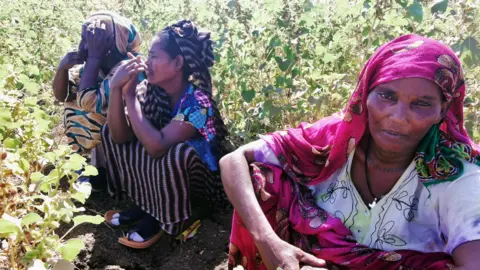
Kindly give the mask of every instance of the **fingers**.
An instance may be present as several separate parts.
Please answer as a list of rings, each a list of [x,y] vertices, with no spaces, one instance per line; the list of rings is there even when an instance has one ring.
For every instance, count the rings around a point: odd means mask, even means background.
[[[127,52],[127,55],[129,59],[134,59],[135,57],[131,52]]]
[[[129,70],[128,74],[130,77],[131,78],[136,78],[140,72],[144,72],[145,70],[146,69],[140,66],[137,66],[133,68],[134,69]]]
[[[299,261],[308,265],[316,267],[325,267],[326,265],[326,264],[325,260],[320,259],[311,254],[305,252],[301,250],[300,250],[298,255],[297,256]]]
[[[329,270],[326,268],[320,267],[304,266],[299,269],[301,270]]]
[[[87,36],[91,37],[94,36],[98,37],[102,37],[106,35],[106,24],[102,22],[100,21],[102,20],[94,20],[94,21],[87,25],[83,25],[82,28],[83,29],[87,30],[86,31]]]

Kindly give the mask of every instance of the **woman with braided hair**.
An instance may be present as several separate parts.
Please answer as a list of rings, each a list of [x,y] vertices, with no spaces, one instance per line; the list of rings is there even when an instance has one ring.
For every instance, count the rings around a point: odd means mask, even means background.
[[[214,63],[212,43],[209,32],[200,32],[192,21],[183,20],[164,29],[155,36],[151,43],[148,59],[145,63],[140,57],[129,55],[131,59],[118,70],[112,79],[108,123],[103,129],[102,138],[106,157],[109,192],[120,198],[126,195],[137,205],[139,209],[120,212],[116,210],[108,211],[105,216],[108,223],[115,226],[137,223],[126,236],[119,239],[120,243],[133,248],[146,248],[155,243],[163,232],[175,236],[182,232],[192,214],[192,204],[210,206],[226,201],[219,175],[218,161],[222,154],[222,144],[227,134],[226,128],[220,116],[215,102],[212,98],[212,84],[209,69]],[[147,79],[137,86],[139,74],[147,73]]]

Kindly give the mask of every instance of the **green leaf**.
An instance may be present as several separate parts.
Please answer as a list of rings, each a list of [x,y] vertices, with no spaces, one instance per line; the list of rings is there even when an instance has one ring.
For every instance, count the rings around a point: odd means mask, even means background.
[[[30,176],[30,180],[34,183],[36,183],[43,180],[45,176],[41,173],[39,172],[35,172]]]
[[[32,81],[31,81],[24,83],[24,88],[31,94],[37,94],[39,91],[40,85]]]
[[[24,100],[24,104],[28,106],[36,106],[38,101],[39,100],[35,97],[26,97]]]
[[[72,154],[69,159],[65,164],[65,168],[67,169],[78,170],[82,168],[82,166],[86,159],[80,155],[78,154]]]
[[[445,12],[448,6],[448,0],[437,0],[433,6],[431,8],[431,13],[433,14],[437,13],[441,13]]]
[[[60,174],[57,169],[52,169],[54,170],[51,170],[47,177],[47,181],[50,182],[52,182],[56,181],[60,179]]]
[[[74,224],[74,226],[77,226],[84,223],[90,223],[98,225],[104,221],[104,218],[99,215],[94,216],[84,215],[80,215],[73,218]]]
[[[406,8],[408,4],[409,1],[407,0],[395,0],[396,2],[404,8]]]
[[[334,55],[330,53],[326,53],[323,58],[323,62],[325,63],[329,63],[334,62],[336,58],[335,55]]]
[[[74,238],[69,240],[63,245],[60,248],[60,252],[62,256],[62,258],[68,261],[72,261],[76,258],[79,253],[85,246],[82,240]]]
[[[263,110],[266,111],[270,111],[270,109],[271,109],[273,105],[271,100],[268,100],[264,102],[263,106]]]
[[[294,78],[300,75],[301,75],[301,73],[300,69],[296,68],[293,68],[291,74],[292,72],[292,78]]]
[[[94,176],[98,175],[98,170],[94,166],[88,165],[87,165],[82,173],[82,176]]]
[[[30,168],[30,164],[29,163],[25,158],[21,158],[19,161],[19,166],[24,172],[28,172]]]
[[[8,67],[8,65],[0,65],[0,82],[4,79],[9,76],[10,71]]]
[[[19,227],[14,223],[10,221],[6,220],[2,218],[1,220],[0,218],[0,234],[4,234],[19,233],[20,231]]]
[[[18,80],[23,84],[24,84],[30,81],[30,79],[27,75],[23,74],[21,74],[18,76]]]
[[[39,75],[39,71],[40,72],[37,66],[31,65],[29,65],[27,69],[29,74],[32,75],[36,76]]]
[[[76,192],[72,194],[71,193],[71,198],[77,200],[77,201],[82,203],[83,204],[85,203],[87,198],[86,198],[85,194],[84,194],[81,192]]]
[[[11,119],[12,117],[10,109],[5,107],[0,107],[0,125],[5,125],[11,122]]]
[[[416,21],[420,23],[422,22],[424,14],[423,10],[423,6],[418,2],[415,2],[413,3],[407,7],[407,15],[412,18]]]
[[[256,93],[254,90],[248,90],[246,91],[242,91],[242,93],[241,93],[243,98],[245,102],[250,103],[253,99],[255,97]]]
[[[21,260],[26,264],[39,256],[40,252],[38,249],[34,249],[27,252],[25,254],[22,258]],[[42,261],[40,260],[39,260],[40,262]],[[30,270],[30,268],[28,269]],[[34,269],[33,267],[32,269]]]
[[[326,51],[327,49],[321,45],[319,44],[317,44],[315,48],[315,53],[318,57],[319,56],[323,55]]]
[[[279,107],[273,106],[270,110],[269,112],[271,116],[275,116],[279,114],[280,112],[281,114],[282,109]]]
[[[49,162],[54,163],[55,163],[56,159],[57,159],[57,155],[56,154],[52,152],[49,152],[45,154],[45,157]]]
[[[41,216],[36,213],[28,213],[27,215],[22,218],[21,225],[24,226],[28,226],[39,221],[43,220]]]
[[[91,195],[91,191],[92,187],[90,183],[86,182],[84,183],[78,183],[74,185],[74,189],[78,192],[76,192],[72,194],[72,198],[75,199],[80,202],[85,203],[86,199]]]
[[[277,56],[275,59],[281,71],[285,71],[289,68],[293,61],[288,59],[283,60],[282,58]]]
[[[5,148],[14,150],[18,149],[21,143],[18,139],[14,138],[6,138],[3,142],[3,144]]]
[[[272,48],[276,47],[281,45],[281,41],[279,37],[275,35],[270,41],[269,47]]]

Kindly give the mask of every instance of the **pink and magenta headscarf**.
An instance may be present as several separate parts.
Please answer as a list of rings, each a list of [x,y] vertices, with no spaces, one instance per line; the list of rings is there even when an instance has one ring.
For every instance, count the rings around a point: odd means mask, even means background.
[[[441,124],[433,126],[418,146],[415,158],[417,171],[422,182],[427,185],[445,181],[451,181],[459,177],[463,171],[462,159],[480,166],[479,147],[469,137],[464,127],[463,104],[465,96],[465,88],[463,73],[459,60],[451,49],[437,41],[416,35],[410,34],[398,38],[381,46],[366,64],[361,73],[355,90],[346,108],[339,114],[322,119],[313,124],[302,123],[296,128],[267,135],[264,138],[280,160],[286,171],[293,179],[306,185],[315,185],[325,180],[346,163],[348,156],[357,145],[366,131],[367,123],[366,101],[369,91],[380,84],[403,78],[420,77],[430,80],[439,86],[446,101],[450,103],[449,108]]]

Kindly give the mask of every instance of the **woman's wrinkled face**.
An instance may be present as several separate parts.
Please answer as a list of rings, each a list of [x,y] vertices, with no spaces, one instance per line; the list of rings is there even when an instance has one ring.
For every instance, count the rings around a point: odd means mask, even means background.
[[[371,135],[377,146],[384,151],[398,153],[414,151],[421,140],[433,125],[440,122],[447,104],[443,100],[443,95],[440,89],[435,83],[423,78],[405,78],[378,85],[369,93],[367,101],[368,119],[368,124]]]
[[[176,58],[171,58],[165,50],[163,50],[159,38],[152,39],[152,41],[148,57],[146,64],[148,68],[147,77],[148,82],[151,84],[157,85],[161,87],[167,82],[176,76],[180,76],[183,63],[180,58],[180,56],[174,57]]]

